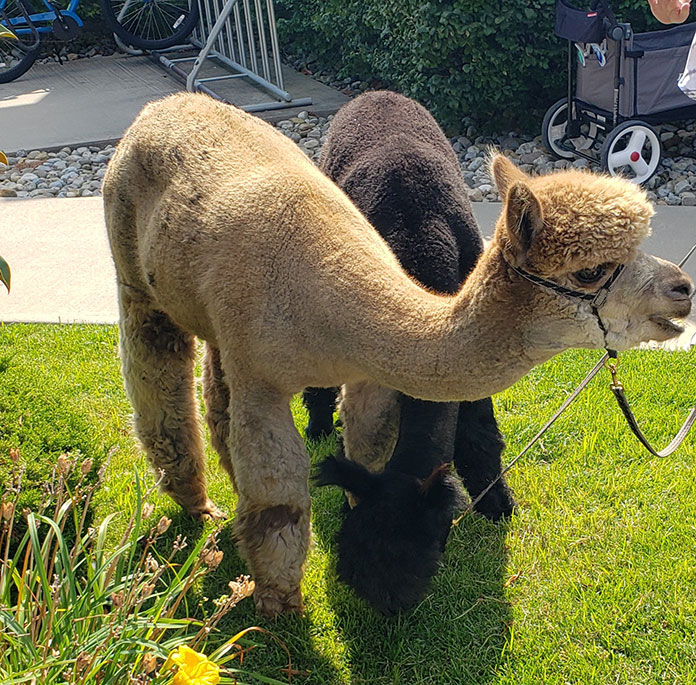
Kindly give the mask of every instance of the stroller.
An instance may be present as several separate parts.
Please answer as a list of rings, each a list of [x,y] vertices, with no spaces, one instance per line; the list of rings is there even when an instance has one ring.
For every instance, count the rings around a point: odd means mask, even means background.
[[[565,0],[557,0],[555,34],[568,41],[568,94],[548,108],[542,123],[542,139],[546,148],[559,159],[583,158],[596,163],[612,175],[623,175],[638,184],[647,182],[657,170],[661,156],[660,136],[654,125],[671,121],[696,117],[696,102],[682,93],[676,84],[685,65],[696,24],[681,25],[667,30],[633,34],[630,24],[617,22],[606,0],[592,0],[589,11],[578,9]]]

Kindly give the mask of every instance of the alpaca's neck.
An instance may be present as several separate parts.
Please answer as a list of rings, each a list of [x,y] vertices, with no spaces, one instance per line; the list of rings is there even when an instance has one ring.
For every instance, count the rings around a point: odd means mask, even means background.
[[[489,396],[510,386],[536,365],[548,359],[561,350],[563,345],[545,331],[560,327],[547,320],[536,322],[530,302],[538,295],[533,286],[510,278],[510,270],[504,261],[500,250],[494,243],[482,256],[460,292],[452,297],[434,295],[416,287],[409,288],[406,294],[400,290],[401,283],[382,300],[388,308],[377,319],[357,329],[362,333],[356,347],[363,353],[358,361],[370,379],[415,397],[430,400],[474,400]]]

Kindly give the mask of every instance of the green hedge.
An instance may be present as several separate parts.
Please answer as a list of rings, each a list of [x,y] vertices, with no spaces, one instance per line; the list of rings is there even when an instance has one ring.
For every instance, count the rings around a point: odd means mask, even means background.
[[[421,0],[277,0],[281,44],[285,49],[316,57],[321,64],[340,71],[341,75],[382,79],[395,89],[420,101],[446,126],[456,128],[464,116],[470,116],[482,123],[494,122],[494,127],[528,126],[563,93],[565,81],[566,43],[554,36],[555,0],[456,0],[428,2]],[[653,30],[659,26],[649,13],[648,0],[620,0],[612,5],[619,20],[630,21],[636,31]]]
[[[99,0],[82,0],[78,9],[78,14],[85,20],[95,20],[103,24],[106,30],[106,26],[103,20]]]

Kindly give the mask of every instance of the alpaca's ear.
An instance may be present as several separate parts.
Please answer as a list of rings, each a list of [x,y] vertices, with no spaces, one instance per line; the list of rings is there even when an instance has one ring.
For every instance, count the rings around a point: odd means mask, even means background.
[[[505,214],[508,240],[515,262],[515,266],[523,266],[525,258],[536,236],[543,229],[544,220],[541,205],[531,189],[523,182],[518,181],[513,184],[508,191],[505,206]]]
[[[459,501],[459,492],[456,484],[457,482],[450,473],[451,469],[449,464],[443,464],[435,469],[428,478],[423,481],[421,485],[421,492],[424,497],[424,501],[427,506],[439,509],[454,507]]]
[[[498,154],[491,154],[489,165],[489,169],[501,197],[505,197],[512,184],[518,181],[525,181],[529,177],[505,156]]]

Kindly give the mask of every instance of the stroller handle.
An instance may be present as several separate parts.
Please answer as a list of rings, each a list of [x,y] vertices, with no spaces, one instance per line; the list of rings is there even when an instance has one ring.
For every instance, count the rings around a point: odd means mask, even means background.
[[[591,0],[590,4],[591,10],[601,10],[604,18],[603,23],[606,36],[614,41],[627,40],[631,37],[631,29],[630,24],[618,22],[607,0]]]

